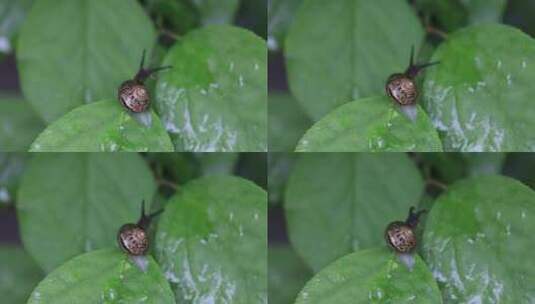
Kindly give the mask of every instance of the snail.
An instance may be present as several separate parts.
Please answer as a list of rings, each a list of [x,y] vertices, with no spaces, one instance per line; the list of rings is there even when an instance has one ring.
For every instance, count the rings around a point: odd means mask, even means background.
[[[148,109],[150,102],[150,96],[148,91],[144,84],[146,79],[153,74],[162,70],[171,68],[171,66],[163,66],[163,67],[144,69],[144,62],[146,53],[144,49],[139,69],[134,79],[123,82],[118,89],[118,97],[123,106],[135,113],[141,113]]]
[[[163,208],[149,215],[145,214],[145,202],[142,200],[141,213],[140,218],[136,224],[128,223],[121,226],[117,235],[117,240],[120,248],[126,253],[132,256],[140,256],[145,255],[149,247],[149,242],[147,230],[153,218],[163,212]]]
[[[419,217],[427,210],[422,210],[414,213],[414,207],[410,207],[409,214],[405,222],[397,221],[390,223],[387,227],[385,231],[385,238],[388,245],[392,248],[398,253],[403,254],[409,253],[416,247],[417,243],[416,237],[414,229],[415,229],[419,222]]]
[[[392,74],[388,79],[385,88],[388,95],[397,103],[402,106],[414,105],[419,94],[415,79],[421,70],[434,65],[439,64],[439,62],[433,62],[419,65],[414,63],[414,47],[412,47],[411,52],[409,66],[404,73],[400,73]]]

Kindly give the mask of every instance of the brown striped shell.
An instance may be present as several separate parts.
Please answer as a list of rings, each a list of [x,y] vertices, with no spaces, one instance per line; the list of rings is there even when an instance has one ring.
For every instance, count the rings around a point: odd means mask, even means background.
[[[121,103],[128,109],[133,112],[137,113],[144,112],[149,107],[150,103],[150,97],[148,91],[144,85],[133,80],[129,80],[124,82],[120,87],[118,93],[118,97]]]
[[[145,255],[149,247],[149,243],[147,235],[144,229],[137,225],[133,224],[126,224],[121,227],[117,236],[118,243],[122,250],[131,255],[137,256],[141,255]]]
[[[397,103],[402,106],[414,105],[416,103],[418,95],[418,91],[415,79],[422,69],[438,64],[440,62],[434,62],[422,64],[414,64],[414,46],[411,50],[409,65],[405,72],[393,74],[387,80],[385,87],[387,94]]]
[[[414,80],[402,74],[394,74],[388,79],[386,87],[386,91],[389,96],[400,105],[410,105],[415,104],[418,96],[418,90],[414,81]]]
[[[409,253],[415,248],[417,244],[416,237],[412,228],[408,225],[403,222],[396,221],[398,222],[393,222],[388,225],[385,232],[385,238],[389,246],[397,252],[402,253]]]

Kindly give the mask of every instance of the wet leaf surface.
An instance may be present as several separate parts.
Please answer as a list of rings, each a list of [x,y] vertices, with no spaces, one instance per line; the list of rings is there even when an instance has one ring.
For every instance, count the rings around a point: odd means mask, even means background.
[[[420,46],[424,35],[420,22],[406,1],[379,0],[375,1],[361,0],[344,0],[334,1],[312,0],[303,3],[298,10],[285,42],[285,54],[290,87],[292,92],[304,107],[306,112],[316,121],[342,104],[350,101],[383,93],[386,80],[390,74],[401,72],[407,68],[411,46]]]
[[[266,248],[267,236],[267,195],[264,191],[250,182],[240,178],[224,176],[213,176],[196,180],[185,185],[177,195],[171,198],[159,222],[155,248],[156,256],[167,278],[171,283],[177,303],[232,303],[236,304],[267,303],[267,252]]]
[[[290,239],[295,249],[308,265],[316,271],[340,257],[356,250],[383,245],[384,241],[383,234],[387,224],[395,220],[405,220],[410,206],[417,204],[423,191],[422,179],[415,165],[406,155],[393,153],[377,154],[360,153],[356,154],[315,154],[305,154],[297,162],[287,184],[285,200],[286,217]]]
[[[43,304],[52,303],[56,304],[69,303],[87,304],[92,303],[135,303],[174,304],[173,293],[160,268],[151,256],[146,256],[147,268],[145,272],[132,262],[130,257],[115,248],[94,251],[75,257],[59,267],[46,277],[33,292],[27,304]]]
[[[98,1],[76,0],[43,0],[35,2],[21,30],[17,50],[17,63],[20,75],[22,89],[25,96],[44,120],[51,122],[78,106],[87,103],[115,97],[119,86],[122,82],[133,77],[137,71],[143,49],[151,50],[156,39],[153,26],[140,5],[135,1]]]
[[[45,125],[35,113],[28,103],[17,98],[0,98],[0,147],[3,152],[16,152],[27,151],[30,145],[40,132],[44,129]]]
[[[173,65],[172,70],[161,74],[157,84],[156,95],[156,106],[168,131],[172,134],[172,139],[177,151],[211,152],[216,151],[226,152],[231,151],[265,151],[267,146],[267,60],[265,42],[249,31],[229,26],[209,26],[189,33],[171,49],[164,60],[163,65]]]
[[[30,161],[20,184],[16,205],[21,234],[25,248],[43,269],[50,271],[67,260],[83,252],[105,247],[116,246],[116,232],[122,224],[135,222],[139,219],[141,202],[144,198],[149,206],[155,188],[152,173],[139,155],[133,154],[89,154],[67,153],[65,154],[38,154]]]
[[[54,151],[69,152],[79,151],[84,152],[102,152],[135,151],[143,152],[152,151],[173,151],[172,143],[161,121],[154,112],[150,112],[152,122],[148,126],[143,124],[136,119],[115,100],[106,100],[78,107],[50,125],[41,133],[31,146],[31,151],[36,152]]]
[[[295,304],[330,303],[394,303],[398,304],[409,303],[434,303],[438,304],[442,303],[440,292],[430,271],[419,256],[415,254],[415,263],[412,272],[403,264],[399,260],[395,254],[384,248],[373,248],[352,253],[337,260],[319,272],[313,279],[309,281],[296,300]]]
[[[432,271],[440,286],[446,303],[533,303],[535,299],[535,265],[532,258],[535,247],[532,234],[535,229],[535,193],[530,188],[510,178],[497,176],[487,176],[460,181],[449,188],[447,192],[437,200],[428,216],[423,241],[424,258]]]
[[[44,276],[44,274],[41,270],[26,252],[21,248],[13,246],[2,245],[0,248],[0,293],[3,303],[11,303],[16,304],[21,303],[25,303],[33,290]]]
[[[426,75],[423,95],[424,107],[441,133],[445,150],[470,152],[487,151],[530,151],[535,150],[534,120],[535,112],[532,102],[535,91],[532,81],[535,74],[535,40],[518,30],[504,25],[486,25],[467,28],[457,32],[441,45],[434,54],[432,60],[440,60],[441,64],[427,71]]]
[[[439,137],[426,113],[418,105],[416,122],[411,121],[387,96],[367,98],[348,103],[339,107],[315,124],[303,137],[299,142],[296,151],[301,152],[408,152],[413,151],[432,152],[441,151],[441,143]]]

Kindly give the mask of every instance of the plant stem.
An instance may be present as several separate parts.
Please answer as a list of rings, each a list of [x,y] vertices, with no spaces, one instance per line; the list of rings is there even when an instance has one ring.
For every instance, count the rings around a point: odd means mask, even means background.
[[[448,38],[448,34],[445,32],[430,25],[427,25],[426,28],[427,33],[436,35],[437,36],[445,40]]]
[[[156,179],[158,186],[167,187],[175,191],[175,192],[178,191],[179,186],[178,185],[178,184],[172,182],[165,179]]]
[[[432,178],[428,178],[426,181],[426,185],[431,186],[433,186],[443,191],[447,190],[448,186],[448,185],[445,184]]]

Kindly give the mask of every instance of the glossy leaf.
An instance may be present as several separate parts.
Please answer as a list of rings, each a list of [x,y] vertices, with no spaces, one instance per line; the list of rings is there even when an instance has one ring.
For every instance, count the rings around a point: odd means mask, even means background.
[[[164,60],[163,65],[172,65],[173,69],[166,73],[161,74],[157,84],[156,95],[156,106],[168,131],[172,134],[172,138],[177,151],[196,151],[200,152],[221,151],[265,151],[267,147],[267,92],[266,85],[267,79],[265,43],[258,37],[246,30],[228,26],[210,26],[191,32],[171,49]]]
[[[87,304],[92,303],[143,303],[174,304],[173,294],[160,268],[151,256],[147,256],[147,268],[145,272],[132,262],[129,256],[116,249],[109,248],[90,252],[73,258],[49,274],[38,286],[33,292],[27,304],[43,304],[52,303],[56,304],[69,303]]]
[[[514,179],[497,176],[487,176],[460,181],[449,188],[447,192],[438,199],[428,216],[423,241],[425,259],[439,283],[446,303],[531,303],[535,301],[535,265],[532,258],[535,247],[532,234],[535,229],[535,192]]]
[[[434,303],[438,304],[442,303],[440,292],[430,271],[419,256],[415,254],[415,264],[412,272],[402,263],[394,253],[382,248],[375,248],[360,251],[343,257],[328,266],[317,274],[313,279],[309,281],[296,300],[295,304],[360,303],[394,303],[398,304],[411,303]]]
[[[300,141],[296,151],[301,152],[361,152],[365,151],[374,152],[437,151],[441,151],[441,143],[437,133],[425,112],[418,105],[416,122],[411,121],[387,96],[361,99],[341,106],[326,116],[309,129]]]
[[[2,98],[0,101],[0,150],[4,152],[14,151],[27,151],[30,145],[40,132],[44,129],[45,125],[30,106],[24,101],[14,98]]]
[[[70,258],[84,252],[99,248],[115,246],[117,231],[122,224],[136,222],[140,215],[140,204],[143,199],[150,203],[155,187],[152,174],[142,159],[137,154],[86,154],[68,153],[66,154],[41,154],[34,157],[29,164],[23,177],[20,185],[16,204],[22,239],[25,247],[44,270],[50,271]]]
[[[294,151],[299,140],[310,126],[312,125],[312,121],[306,115],[296,100],[289,95],[277,93],[270,93],[269,98],[269,151],[276,152],[289,152]]]
[[[423,96],[424,105],[435,126],[441,131],[445,150],[473,152],[482,151],[528,151],[535,150],[534,120],[535,110],[531,102],[535,89],[531,82],[535,74],[535,40],[516,29],[502,25],[486,25],[467,28],[452,35],[435,51],[432,61],[440,60],[441,64],[427,71],[425,81]]]
[[[151,112],[151,126],[146,126],[137,120],[115,100],[106,100],[78,107],[47,127],[31,145],[31,151],[35,152],[52,151],[75,152],[73,151],[93,152],[139,151],[143,152],[152,151],[173,151],[172,143],[161,121],[155,113]]]
[[[35,2],[21,30],[17,51],[17,62],[20,74],[22,88],[25,96],[44,120],[51,122],[78,106],[82,104],[115,97],[119,86],[122,82],[133,77],[137,71],[143,49],[150,50],[155,40],[155,33],[150,20],[136,1],[70,0],[43,0]]]
[[[272,51],[278,51],[282,46],[289,28],[296,12],[303,0],[268,0],[268,48]]]
[[[270,304],[289,304],[294,302],[299,292],[304,286],[307,281],[311,278],[312,274],[311,270],[308,268],[289,246],[274,245],[270,244],[268,251],[268,258],[269,270],[268,279],[269,301]]]
[[[401,72],[407,68],[411,46],[419,46],[423,39],[424,34],[418,18],[406,1],[379,0],[375,1],[363,0],[342,0],[336,1],[308,0],[301,5],[290,28],[285,45],[285,52],[290,88],[310,116],[316,121],[343,103],[365,97],[383,94],[385,82],[390,74]]]
[[[340,257],[353,251],[384,244],[383,232],[387,224],[395,220],[405,220],[410,206],[416,206],[423,191],[422,179],[415,165],[406,155],[393,153],[375,154],[365,154],[327,153],[303,155],[297,162],[287,184],[285,206],[289,237],[294,247],[307,264],[316,271]]]
[[[266,250],[267,234],[266,193],[250,182],[239,178],[226,176],[212,176],[193,181],[181,187],[181,191],[168,202],[165,212],[159,221],[155,248],[157,259],[171,284],[177,303],[232,303],[236,304],[267,303],[267,254]]]
[[[35,263],[31,258],[22,248],[4,245],[0,247],[0,269],[0,293],[3,303],[25,303],[33,289],[35,288],[44,275],[40,268]]]

